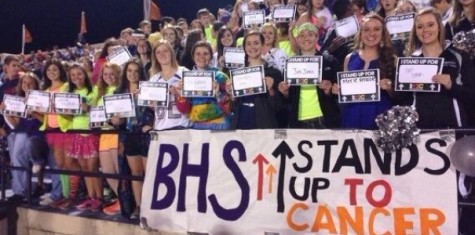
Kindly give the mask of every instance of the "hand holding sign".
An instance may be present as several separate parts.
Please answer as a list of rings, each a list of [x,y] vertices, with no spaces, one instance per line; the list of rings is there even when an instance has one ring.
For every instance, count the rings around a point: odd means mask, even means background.
[[[320,84],[319,83],[318,87],[323,90],[326,95],[330,94],[332,87],[332,82],[328,80],[322,80]]]
[[[380,80],[380,88],[383,90],[389,91],[392,90],[392,81],[389,79],[385,78]]]
[[[444,74],[437,74],[432,77],[432,81],[435,83],[443,85],[447,90],[450,90],[452,86],[452,81],[450,77],[450,75]]]
[[[289,89],[290,87],[287,82],[283,81],[279,83],[278,88],[279,92],[280,92],[286,97],[288,97],[289,93]]]

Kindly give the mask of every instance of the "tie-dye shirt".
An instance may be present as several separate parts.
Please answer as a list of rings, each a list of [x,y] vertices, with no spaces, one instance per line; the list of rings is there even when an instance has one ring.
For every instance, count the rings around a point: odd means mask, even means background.
[[[206,70],[216,71],[215,79],[219,86],[219,91],[216,98],[185,98],[181,97],[177,99],[177,107],[180,112],[187,114],[189,119],[193,122],[198,129],[229,129],[230,123],[230,97],[226,91],[226,83],[229,78],[227,75],[219,71],[215,68],[210,68]]]

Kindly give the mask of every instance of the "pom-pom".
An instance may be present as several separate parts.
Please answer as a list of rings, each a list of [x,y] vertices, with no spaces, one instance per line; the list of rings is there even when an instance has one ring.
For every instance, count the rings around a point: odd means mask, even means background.
[[[420,133],[420,129],[417,128],[416,123],[418,120],[418,114],[415,109],[415,107],[399,106],[395,106],[384,113],[377,116],[375,120],[379,130],[375,132],[377,138],[376,143],[384,152],[391,153],[404,147],[408,147],[416,142],[417,138]]]

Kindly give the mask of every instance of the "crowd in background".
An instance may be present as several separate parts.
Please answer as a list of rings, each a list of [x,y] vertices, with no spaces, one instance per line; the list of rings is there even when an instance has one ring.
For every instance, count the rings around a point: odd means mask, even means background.
[[[28,55],[8,55],[3,60],[3,71],[1,75],[0,98],[5,94],[24,96],[30,90],[77,93],[83,98],[82,108],[86,114],[75,116],[50,113],[30,112],[26,118],[5,115],[1,134],[7,141],[12,166],[33,166],[33,172],[40,174],[46,164],[51,168],[143,176],[146,164],[150,130],[205,129],[210,130],[291,128],[318,129],[330,128],[376,129],[375,117],[396,105],[414,105],[419,115],[418,127],[427,129],[470,128],[475,126],[475,84],[474,55],[453,46],[450,42],[457,33],[475,30],[475,4],[473,0],[333,0],[328,1],[320,0],[238,0],[234,6],[224,7],[214,14],[205,8],[198,11],[192,22],[182,18],[163,17],[159,29],[153,29],[149,21],[140,22],[137,29],[126,28],[115,38],[108,39],[96,49],[83,42],[69,49],[33,52]],[[85,177],[83,188],[79,176],[52,175],[53,187],[48,196],[42,198],[39,204],[56,208],[101,211],[109,215],[121,213],[128,217],[139,218],[142,182],[136,181],[125,183],[109,178],[106,185],[97,177]],[[169,85],[170,96],[168,108],[136,106],[136,117],[126,118],[115,116],[110,119],[107,129],[120,130],[119,134],[64,133],[69,130],[89,130],[87,111],[94,106],[102,106],[102,96],[125,93],[137,94],[140,81],[164,82]],[[442,72],[432,78],[433,83],[442,85],[440,92],[400,92],[394,90],[397,57],[444,57]],[[373,102],[342,104],[338,103],[337,71],[380,69],[381,101]],[[245,66],[263,66],[266,93],[235,98],[232,93],[230,71],[224,64],[224,47],[242,47],[245,53]],[[317,85],[290,86],[283,78],[286,58],[301,56],[323,56],[322,81]],[[215,81],[213,87],[217,96],[209,98],[188,98],[182,96],[182,71],[215,71]],[[415,19],[411,32],[399,37],[389,34],[384,17],[415,12]],[[356,35],[344,38],[335,33],[334,22],[351,16],[355,16],[360,26]],[[242,12],[265,9],[267,22],[260,27],[242,28]],[[26,191],[26,173],[12,170],[12,188],[15,194],[10,200],[24,200]],[[296,5],[295,20],[284,23],[273,22],[272,13],[274,6]],[[117,47],[127,47],[133,58],[122,66],[111,63],[107,59]],[[103,185],[112,190],[119,200],[104,200]],[[35,191],[37,197],[44,194],[40,182]],[[461,195],[467,197],[470,193],[461,189]],[[81,198],[78,188],[85,192]]]

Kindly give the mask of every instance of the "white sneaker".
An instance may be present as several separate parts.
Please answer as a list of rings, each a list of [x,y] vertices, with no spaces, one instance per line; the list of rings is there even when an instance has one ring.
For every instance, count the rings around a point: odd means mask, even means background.
[[[47,206],[54,202],[54,200],[53,200],[49,197],[45,197],[47,198],[42,199],[39,204],[43,206]]]
[[[35,174],[39,173],[40,172],[42,167],[41,166],[40,164],[33,164],[32,169],[32,173]]]
[[[43,200],[47,198],[50,198],[50,193],[46,193],[41,196],[40,197],[41,200]]]

